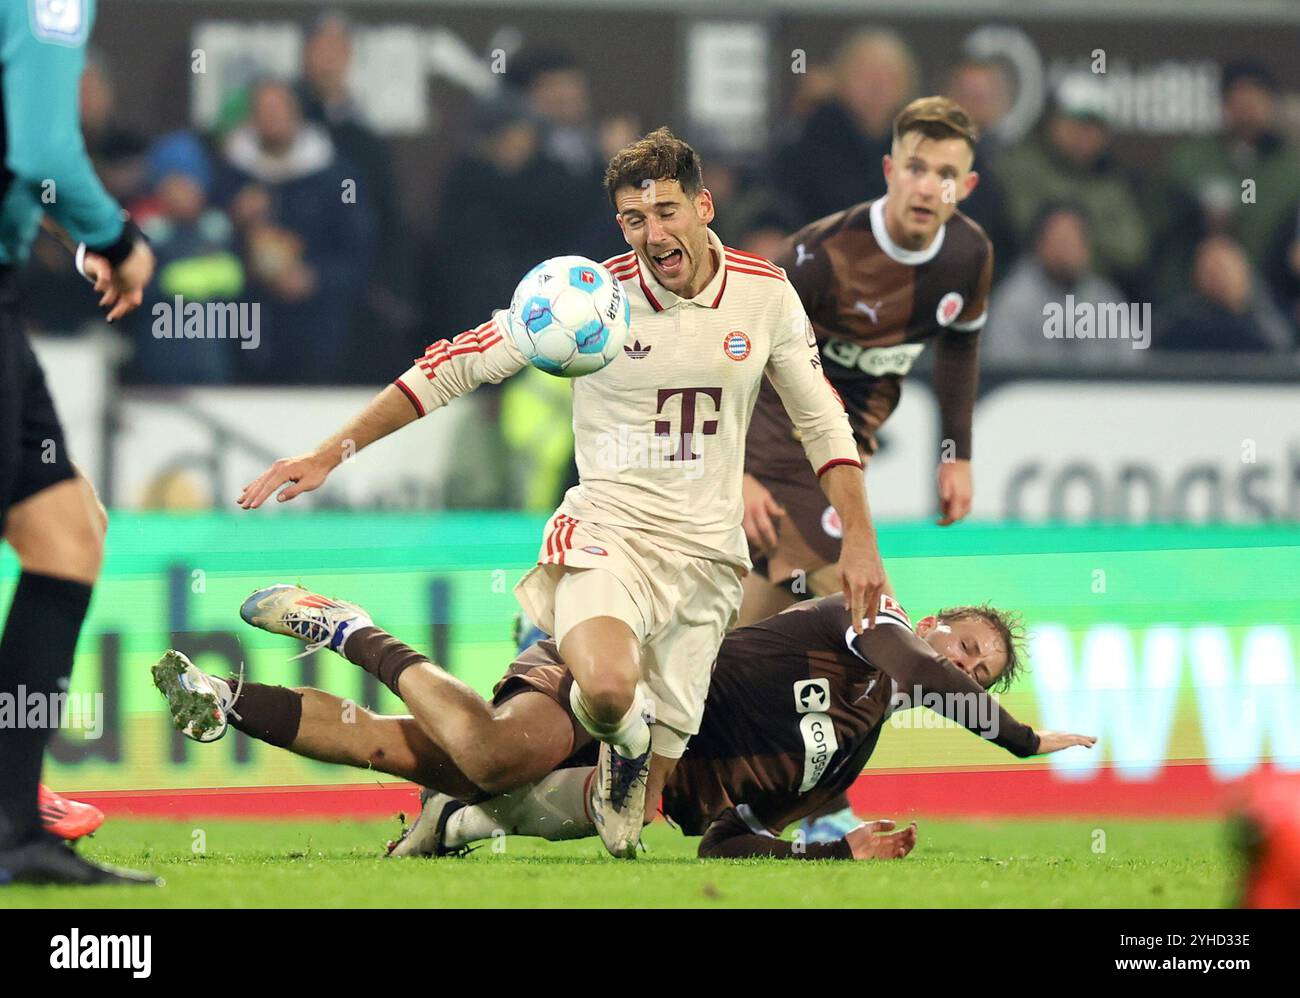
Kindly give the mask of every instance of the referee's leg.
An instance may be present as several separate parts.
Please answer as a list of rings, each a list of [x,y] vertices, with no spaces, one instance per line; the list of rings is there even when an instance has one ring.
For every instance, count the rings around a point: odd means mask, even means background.
[[[75,650],[102,559],[106,517],[88,480],[79,473],[46,487],[8,508],[3,537],[14,549],[22,568],[0,643],[0,689],[47,699],[66,689]],[[41,825],[36,801],[44,753],[53,728],[49,724],[39,727],[5,727],[0,732],[0,849],[38,835]]]

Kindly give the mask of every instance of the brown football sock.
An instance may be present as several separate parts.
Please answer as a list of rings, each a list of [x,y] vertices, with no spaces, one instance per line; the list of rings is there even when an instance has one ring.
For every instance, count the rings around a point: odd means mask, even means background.
[[[302,694],[296,690],[284,687],[245,682],[240,690],[237,677],[227,679],[232,693],[239,688],[239,695],[227,708],[230,724],[245,734],[278,747],[288,748],[297,737],[302,717]]]
[[[380,628],[371,626],[350,634],[344,647],[344,654],[347,659],[376,677],[396,695],[400,696],[398,689],[398,679],[407,668],[428,661],[427,657]]]

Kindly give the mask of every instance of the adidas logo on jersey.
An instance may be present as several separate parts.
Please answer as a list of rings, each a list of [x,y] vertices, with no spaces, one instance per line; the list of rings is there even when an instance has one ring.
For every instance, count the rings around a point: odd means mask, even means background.
[[[651,346],[647,344],[643,347],[638,341],[634,341],[634,343],[630,346],[625,345],[623,348],[626,354],[633,359],[641,359],[647,356],[651,350]]]

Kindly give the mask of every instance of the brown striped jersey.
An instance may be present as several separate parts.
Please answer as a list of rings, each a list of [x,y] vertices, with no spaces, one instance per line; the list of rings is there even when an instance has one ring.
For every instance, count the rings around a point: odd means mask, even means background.
[[[786,250],[775,259],[796,289],[815,330],[825,373],[841,397],[859,440],[866,439],[897,404],[902,380],[928,342],[937,339],[936,388],[942,407],[948,394],[948,410],[943,415],[945,437],[955,439],[958,459],[970,457],[969,413],[974,401],[978,333],[985,321],[993,270],[993,246],[979,225],[957,210],[924,250],[909,250],[898,245],[888,234],[884,214],[886,198],[859,204],[806,225],[789,239]],[[952,383],[941,387],[941,377]]]

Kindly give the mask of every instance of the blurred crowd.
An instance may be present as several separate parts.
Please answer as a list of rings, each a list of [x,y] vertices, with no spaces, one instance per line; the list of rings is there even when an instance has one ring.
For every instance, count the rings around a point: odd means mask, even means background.
[[[369,127],[348,91],[353,29],[343,17],[329,14],[311,26],[298,79],[256,78],[229,93],[211,135],[188,130],[148,136],[120,125],[111,64],[92,55],[82,83],[82,116],[87,145],[106,185],[132,212],[152,241],[160,264],[151,298],[127,326],[132,348],[123,370],[125,381],[146,384],[371,383],[392,378],[394,358],[415,356],[431,336],[453,336],[507,301],[516,280],[538,260],[569,251],[600,259],[625,249],[599,182],[609,156],[654,123],[597,111],[593,81],[575,52],[526,49],[513,59],[499,94],[474,104],[471,140],[448,165],[430,231],[411,231],[388,143]],[[1013,136],[1005,126],[1017,92],[1014,74],[1001,62],[962,58],[937,79],[923,79],[906,41],[887,30],[866,30],[846,40],[833,60],[797,77],[766,155],[739,157],[712,147],[708,136],[684,135],[698,146],[720,212],[715,226],[724,243],[771,256],[790,232],[814,219],[885,192],[880,159],[890,148],[892,118],[900,107],[924,92],[944,92],[966,107],[981,133],[975,166],[982,180],[960,208],[984,227],[995,245],[997,277],[982,346],[986,365],[1138,368],[1168,350],[1294,355],[1300,338],[1300,148],[1282,131],[1278,84],[1263,66],[1241,61],[1224,67],[1220,131],[1177,139],[1159,164],[1117,156],[1104,107],[1083,91],[1058,92],[1032,132]],[[1075,303],[1151,302],[1154,325],[1149,350],[1044,336],[1044,305],[1070,296]],[[258,350],[212,349],[202,341],[154,336],[154,304],[184,302],[257,302],[262,330]],[[73,332],[95,317],[94,303],[61,247],[48,238],[38,245],[28,277],[32,322],[44,331]]]

